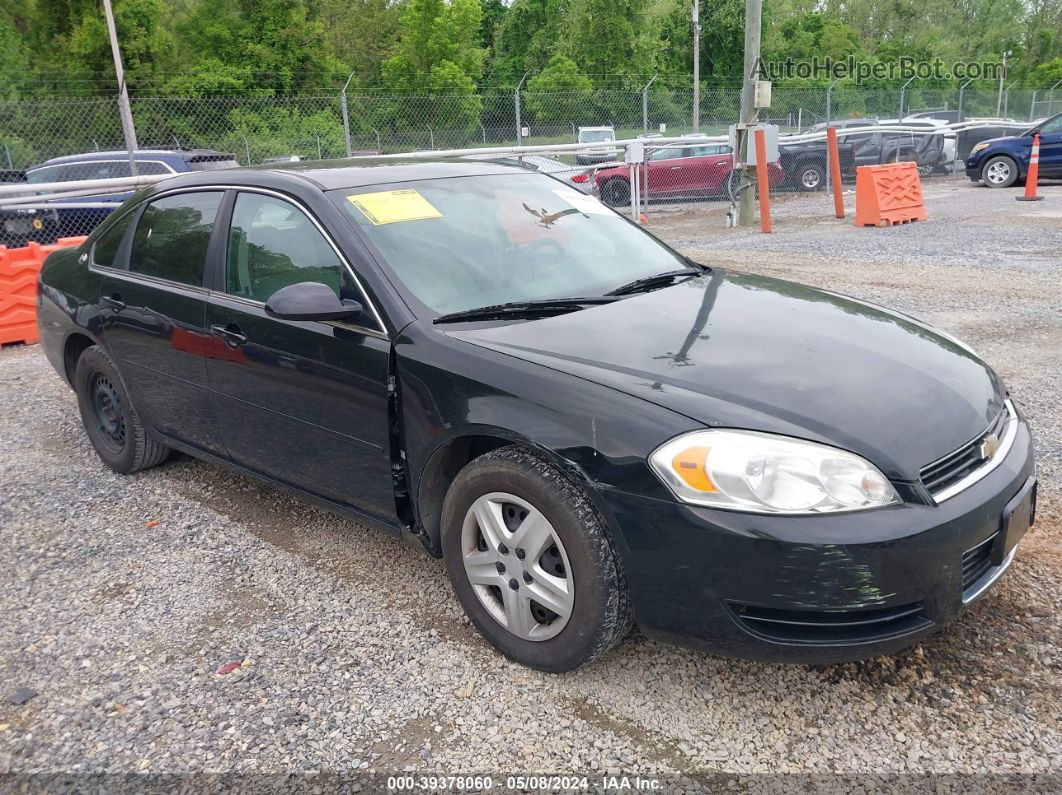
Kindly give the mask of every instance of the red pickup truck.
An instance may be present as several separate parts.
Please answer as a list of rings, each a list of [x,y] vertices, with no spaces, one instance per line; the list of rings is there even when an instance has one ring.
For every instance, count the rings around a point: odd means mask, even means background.
[[[737,186],[738,175],[734,173],[732,148],[728,145],[704,143],[699,145],[667,146],[646,151],[646,162],[637,167],[643,190],[647,188],[649,198],[662,198],[724,196],[732,199]],[[623,206],[630,202],[630,173],[627,165],[600,170],[594,177],[598,195],[609,206]],[[784,180],[784,172],[777,163],[770,163],[769,168],[770,184],[774,188]]]

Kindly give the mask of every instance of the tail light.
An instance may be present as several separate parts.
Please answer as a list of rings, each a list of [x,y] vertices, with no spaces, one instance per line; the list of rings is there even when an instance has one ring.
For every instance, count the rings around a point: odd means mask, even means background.
[[[574,183],[578,183],[580,184],[588,182],[589,178],[587,174],[579,174],[571,177],[571,181]]]

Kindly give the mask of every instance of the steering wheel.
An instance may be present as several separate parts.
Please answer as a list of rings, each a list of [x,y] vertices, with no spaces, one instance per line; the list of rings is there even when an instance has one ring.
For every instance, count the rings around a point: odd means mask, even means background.
[[[547,277],[557,270],[565,257],[566,251],[559,241],[552,239],[540,239],[513,250],[516,255],[515,264],[508,282],[512,284],[528,281],[532,281]],[[551,248],[555,255],[544,262],[537,254]]]

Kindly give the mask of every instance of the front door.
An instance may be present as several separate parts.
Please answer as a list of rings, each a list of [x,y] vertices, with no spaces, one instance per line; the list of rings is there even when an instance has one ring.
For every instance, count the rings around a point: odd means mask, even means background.
[[[277,195],[246,191],[236,194],[226,241],[223,270],[207,304],[207,327],[229,349],[229,355],[208,358],[208,381],[217,394],[216,410],[225,444],[234,461],[270,477],[355,508],[390,523],[396,518],[388,432],[388,378],[390,343],[350,271],[331,242],[301,207]],[[361,302],[366,312],[351,323],[286,321],[265,314],[265,302],[278,289],[304,281],[324,282],[341,296]]]
[[[1041,125],[1040,132],[1040,174],[1047,176],[1062,177],[1062,115],[1059,115]]]
[[[212,253],[216,217],[223,198],[223,190],[176,193],[151,201],[140,213],[129,216],[136,228],[126,235],[124,221],[97,242],[92,253],[94,267],[102,276],[100,301],[103,315],[101,342],[116,361],[137,412],[145,423],[166,436],[223,456],[224,452],[211,407],[212,401],[207,388],[206,358],[210,339],[205,324],[207,290],[204,286],[205,265]],[[115,243],[118,234],[124,234],[124,242]]]

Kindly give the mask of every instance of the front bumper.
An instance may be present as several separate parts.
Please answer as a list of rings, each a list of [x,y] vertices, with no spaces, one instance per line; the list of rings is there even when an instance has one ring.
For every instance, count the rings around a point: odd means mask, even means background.
[[[862,659],[906,648],[949,623],[992,586],[1010,563],[1002,548],[1001,517],[1010,500],[1032,482],[1034,470],[1032,443],[1027,425],[1021,419],[1015,442],[1006,458],[983,479],[937,506],[909,503],[881,509],[828,516],[772,516],[723,511],[646,498],[611,490],[602,493],[605,509],[616,528],[637,623],[647,636],[728,656],[779,662],[826,663]]]

